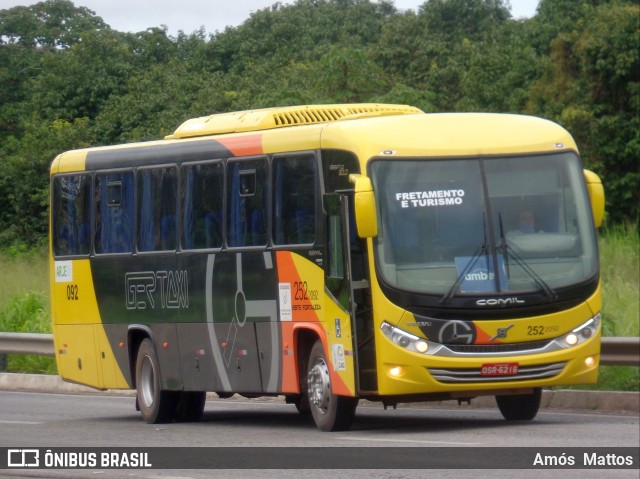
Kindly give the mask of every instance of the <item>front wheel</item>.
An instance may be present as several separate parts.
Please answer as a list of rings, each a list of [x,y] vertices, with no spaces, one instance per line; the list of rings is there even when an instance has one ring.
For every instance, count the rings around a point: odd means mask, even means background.
[[[531,420],[537,415],[540,405],[542,392],[541,388],[535,388],[532,393],[528,394],[503,396],[496,396],[496,402],[504,418],[509,421],[526,420]]]
[[[353,397],[340,396],[333,394],[331,387],[329,368],[322,343],[319,339],[314,345],[309,356],[307,378],[307,392],[311,413],[318,428],[324,431],[333,431],[346,430],[350,428],[354,420],[358,399]]]
[[[155,347],[151,339],[145,338],[139,346],[136,362],[136,394],[137,402],[144,420],[148,423],[163,423],[170,422],[174,419],[176,412],[178,393],[173,391],[162,390],[161,374],[159,363]]]

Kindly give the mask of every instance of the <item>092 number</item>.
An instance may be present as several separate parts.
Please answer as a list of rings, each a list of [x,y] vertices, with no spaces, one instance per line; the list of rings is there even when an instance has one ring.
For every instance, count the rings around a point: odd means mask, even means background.
[[[77,301],[79,299],[78,294],[78,285],[74,284],[69,284],[71,285],[67,285],[67,290],[66,288],[67,294],[67,300],[73,301]]]

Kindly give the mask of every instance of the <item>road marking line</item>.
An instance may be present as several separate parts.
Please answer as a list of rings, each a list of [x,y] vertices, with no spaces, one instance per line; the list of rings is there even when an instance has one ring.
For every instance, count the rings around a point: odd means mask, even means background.
[[[44,422],[23,421],[14,421],[4,420],[0,420],[0,424],[14,424],[31,425],[35,425],[44,424]]]
[[[415,443],[424,444],[444,445],[451,446],[479,446],[484,443],[464,442],[458,442],[436,441],[417,440],[405,439],[394,439],[390,438],[384,439],[367,438],[363,437],[362,438],[356,437],[340,437],[336,439],[340,439],[358,441],[385,442]]]

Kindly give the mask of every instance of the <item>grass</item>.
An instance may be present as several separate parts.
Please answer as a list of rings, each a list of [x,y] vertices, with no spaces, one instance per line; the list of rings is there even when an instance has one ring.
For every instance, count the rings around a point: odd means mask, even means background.
[[[48,265],[46,255],[40,252],[15,253],[13,249],[11,251],[0,253],[0,278],[2,278],[0,285],[0,311],[2,311],[15,296],[21,296],[30,292],[36,292],[42,295],[46,304],[48,305],[49,299],[49,288]]]
[[[637,225],[617,225],[602,232],[599,241],[603,290],[603,336],[640,337],[640,244]],[[579,386],[575,389],[634,391],[640,391],[640,368],[631,366],[600,366],[597,385]]]
[[[637,224],[609,228],[602,232],[600,239],[601,266],[603,285],[603,336],[640,336],[640,283],[639,238]],[[0,254],[0,278],[5,279],[0,285],[0,331],[29,332],[50,332],[49,291],[47,257],[41,253],[11,250]],[[600,370],[598,385],[580,386],[580,389],[631,391],[640,391],[640,368],[628,366],[602,366]],[[51,358],[38,356],[8,355],[7,370],[15,372],[48,373],[55,374],[55,361]]]
[[[41,253],[24,251],[17,253],[12,250],[0,255],[0,278],[5,279],[0,285],[0,332],[22,332],[51,333],[47,258]],[[4,369],[9,372],[20,372],[56,374],[57,372],[54,358],[36,355],[17,355],[11,354],[0,360],[0,370]]]
[[[603,336],[625,336],[636,337],[640,336],[640,298],[639,279],[640,275],[639,254],[640,244],[637,225],[631,225],[623,226],[619,225],[609,229],[602,235],[599,242],[601,259],[601,267],[603,286]]]
[[[4,306],[0,311],[0,331],[7,332],[51,333],[50,314],[45,294],[33,290],[23,294],[17,293],[9,297]],[[3,369],[9,372],[25,372],[43,374],[56,374],[55,358],[37,355],[21,355],[9,354],[4,360]]]

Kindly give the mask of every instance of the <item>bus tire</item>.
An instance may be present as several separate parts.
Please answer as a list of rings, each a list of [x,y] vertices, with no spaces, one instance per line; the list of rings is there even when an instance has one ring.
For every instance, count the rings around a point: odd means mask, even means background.
[[[299,414],[303,416],[309,416],[311,413],[311,409],[309,403],[308,395],[306,393],[296,396],[293,402]]]
[[[201,420],[204,411],[206,400],[206,392],[202,391],[187,391],[179,393],[175,416],[175,420],[181,422],[197,422]]]
[[[358,399],[353,397],[341,396],[333,394],[330,381],[329,367],[322,343],[319,339],[314,345],[309,356],[307,379],[307,390],[310,410],[317,427],[323,431],[335,431],[346,430],[350,428],[354,420]]]
[[[496,401],[499,409],[505,419],[509,421],[515,421],[530,420],[534,419],[538,412],[541,402],[541,398],[542,388],[534,388],[533,392],[529,394],[501,396],[496,396]]]
[[[155,347],[153,343],[149,338],[145,338],[140,345],[136,360],[136,397],[143,419],[149,424],[171,422],[175,417],[178,393],[173,391],[162,390],[161,372]]]
[[[300,389],[300,394],[298,395],[291,396],[291,401],[295,406],[300,415],[305,416],[311,416],[311,410],[309,402],[307,375],[308,373],[308,353],[306,354],[301,354],[299,360],[298,369],[298,373]]]

